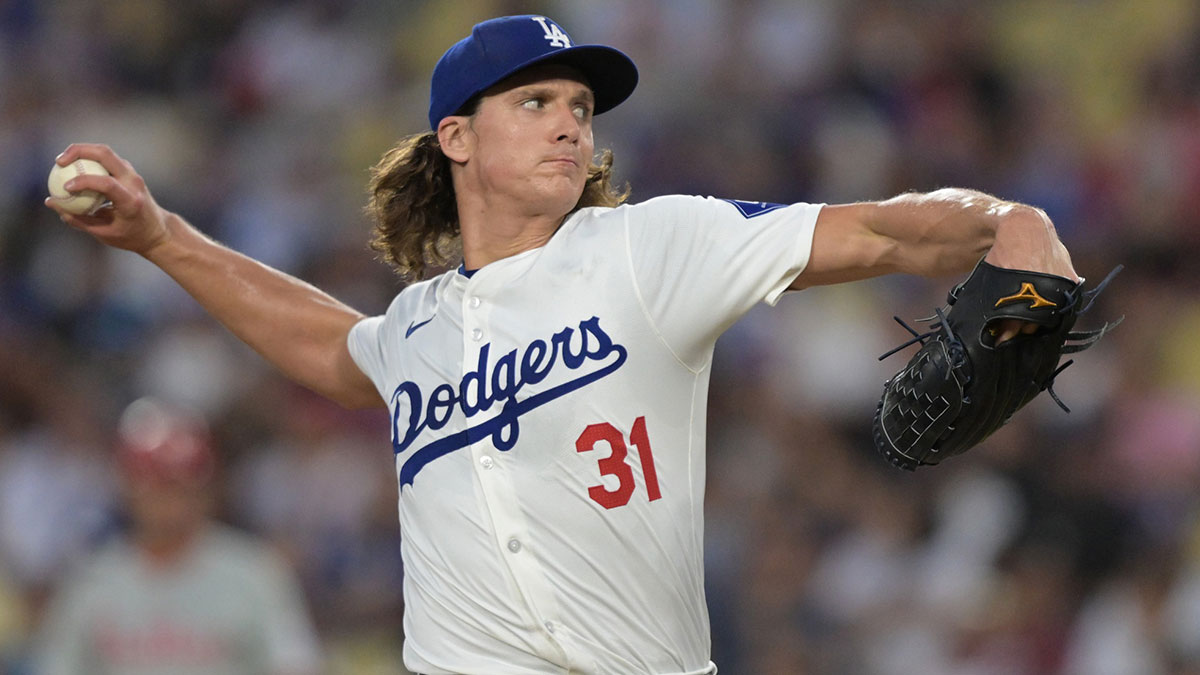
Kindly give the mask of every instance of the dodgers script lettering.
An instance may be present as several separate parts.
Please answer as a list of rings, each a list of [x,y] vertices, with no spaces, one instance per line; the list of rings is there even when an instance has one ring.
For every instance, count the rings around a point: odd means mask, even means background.
[[[488,419],[432,441],[411,453],[403,463],[399,474],[400,486],[411,485],[417,473],[434,459],[489,437],[498,450],[507,451],[516,444],[520,433],[519,419],[521,415],[609,375],[623,365],[627,357],[627,349],[614,341],[600,326],[598,316],[579,322],[578,329],[567,327],[551,336],[549,340],[535,339],[522,350],[514,349],[492,361],[490,357],[491,343],[485,344],[480,350],[476,367],[467,373],[456,386],[450,383],[439,384],[426,398],[418,383],[406,381],[397,386],[390,398],[394,454],[403,454],[424,430],[436,431],[445,427],[458,412],[468,421],[502,403],[499,411]],[[523,399],[520,395],[525,386],[545,381],[560,365],[570,371],[586,371],[576,377]],[[599,364],[594,370],[583,368],[589,362]]]

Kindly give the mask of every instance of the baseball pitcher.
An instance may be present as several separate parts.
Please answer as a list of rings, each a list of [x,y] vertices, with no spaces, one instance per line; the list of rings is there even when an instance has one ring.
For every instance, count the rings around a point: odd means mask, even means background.
[[[484,22],[446,52],[432,73],[428,131],[402,140],[375,167],[370,188],[376,250],[413,283],[397,295],[383,316],[366,317],[320,291],[212,241],[156,202],[135,170],[106,146],[73,144],[56,160],[94,159],[112,175],[75,178],[67,189],[100,191],[112,205],[91,216],[68,215],[48,200],[69,225],[153,261],[192,294],[212,315],[291,378],[348,407],[386,406],[398,483],[405,569],[405,666],[424,674],[644,673],[713,674],[702,560],[706,401],[715,339],[759,301],[774,304],[788,291],[899,272],[929,276],[965,273],[980,261],[1080,281],[1044,212],[960,188],[847,205],[778,204],[692,196],[665,196],[630,206],[611,182],[612,156],[594,149],[593,119],[631,96],[639,76],[629,57],[611,46],[578,45],[560,25],[545,16],[509,16]],[[1038,326],[1011,318],[992,327],[997,345]],[[429,269],[450,270],[424,279]]]

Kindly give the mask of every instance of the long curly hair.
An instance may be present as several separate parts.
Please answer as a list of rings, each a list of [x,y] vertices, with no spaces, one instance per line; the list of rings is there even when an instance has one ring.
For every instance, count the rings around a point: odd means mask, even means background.
[[[369,200],[365,209],[375,224],[370,246],[406,281],[421,280],[429,269],[444,268],[461,254],[460,226],[449,160],[441,150],[436,132],[425,132],[404,138],[386,152],[372,169],[368,186]],[[588,169],[588,177],[579,200],[572,211],[591,206],[616,207],[629,196],[629,186],[620,191],[612,185],[613,156],[610,150],[604,150]]]

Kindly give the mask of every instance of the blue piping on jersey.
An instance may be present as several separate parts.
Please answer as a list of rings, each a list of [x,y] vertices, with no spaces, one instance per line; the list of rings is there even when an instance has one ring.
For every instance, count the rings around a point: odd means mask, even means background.
[[[490,419],[433,441],[415,451],[403,462],[399,474],[400,488],[412,484],[416,474],[430,462],[442,456],[490,437],[494,446],[501,451],[511,450],[519,439],[519,416],[611,374],[623,365],[627,358],[627,349],[614,341],[600,326],[598,316],[579,323],[579,349],[575,353],[570,350],[574,328],[567,327],[551,336],[549,342],[539,339],[532,341],[521,354],[519,367],[515,349],[498,358],[494,365],[487,362],[491,343],[481,346],[477,368],[464,375],[457,388],[448,383],[437,385],[424,405],[420,385],[408,380],[396,387],[391,397],[393,450],[397,456],[405,451],[424,429],[437,430],[447,425],[457,408],[469,419],[491,408],[494,403],[505,400],[500,412]],[[520,400],[516,397],[525,386],[543,381],[560,362],[571,370],[578,370],[587,360],[604,361],[614,354],[616,359],[596,370]],[[399,425],[402,397],[406,397],[409,410],[407,429],[401,438]]]

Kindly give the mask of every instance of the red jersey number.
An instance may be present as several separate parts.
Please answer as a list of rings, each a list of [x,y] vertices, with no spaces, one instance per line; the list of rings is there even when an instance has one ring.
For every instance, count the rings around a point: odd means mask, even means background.
[[[602,441],[610,445],[610,454],[597,460],[601,476],[616,476],[618,483],[616,489],[610,490],[603,484],[588,487],[589,497],[605,508],[610,509],[627,505],[635,490],[635,481],[631,465],[626,462],[628,447],[621,432],[609,422],[588,425],[575,442],[577,452],[588,452],[596,449],[596,445]],[[636,450],[641,464],[648,500],[652,501],[662,498],[644,417],[640,416],[634,423],[629,440]]]

